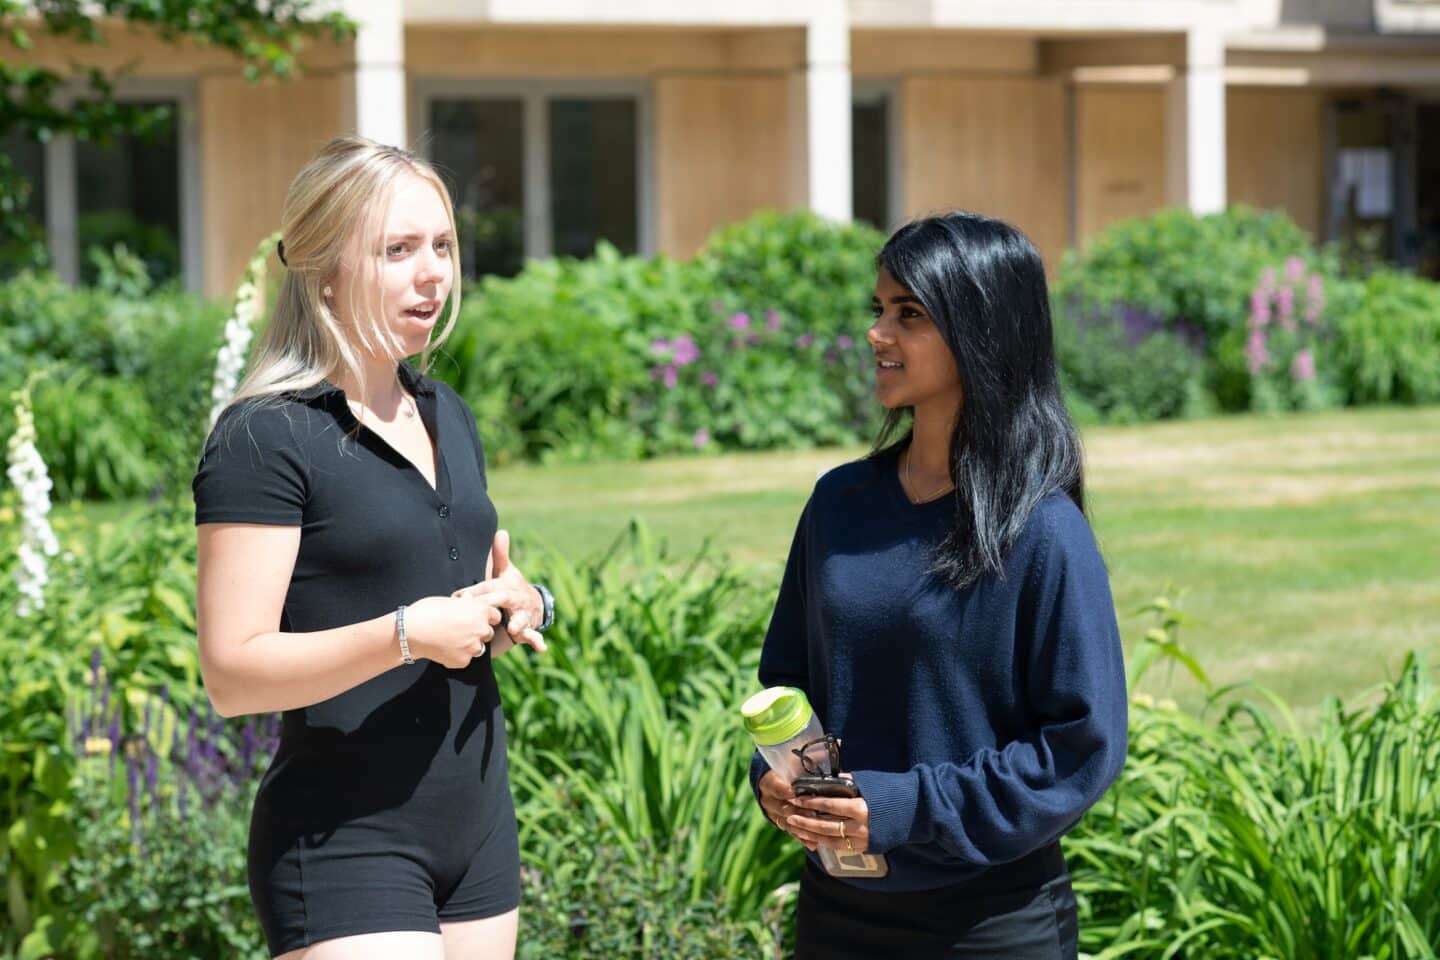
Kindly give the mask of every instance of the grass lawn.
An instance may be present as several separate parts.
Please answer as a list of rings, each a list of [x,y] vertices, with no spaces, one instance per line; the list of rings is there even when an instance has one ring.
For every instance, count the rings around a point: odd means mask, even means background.
[[[1440,646],[1440,410],[1380,409],[1279,417],[1248,417],[1091,429],[1085,435],[1092,520],[1107,560],[1127,645],[1139,637],[1146,622],[1130,612],[1170,586],[1189,590],[1181,606],[1197,620],[1181,633],[1216,683],[1259,680],[1310,714],[1328,694],[1352,695],[1394,674],[1406,651]],[[493,470],[492,491],[522,563],[526,543],[542,541],[575,556],[606,545],[632,516],[641,518],[685,556],[709,536],[737,559],[763,565],[776,581],[797,517],[818,471],[863,453],[859,449],[663,460],[634,464],[527,466]],[[1200,693],[1187,677],[1158,668],[1147,679],[1145,688],[1194,705]]]
[[[1089,429],[1085,435],[1092,520],[1107,560],[1127,646],[1139,637],[1147,623],[1130,612],[1171,587],[1189,589],[1181,607],[1197,619],[1181,635],[1217,684],[1251,679],[1268,685],[1310,715],[1327,694],[1353,695],[1394,674],[1406,650],[1440,648],[1440,409],[1376,409],[1278,417],[1248,417]],[[542,542],[577,557],[602,549],[636,516],[669,541],[683,559],[709,537],[738,561],[759,565],[776,584],[796,520],[819,471],[864,453],[859,448],[784,454],[755,454],[582,465],[522,466],[492,469],[491,490],[523,566],[527,546]],[[1189,678],[1161,667],[1147,677],[1146,690],[1194,705],[1201,695]],[[87,505],[86,514],[112,520],[139,508],[138,503]]]

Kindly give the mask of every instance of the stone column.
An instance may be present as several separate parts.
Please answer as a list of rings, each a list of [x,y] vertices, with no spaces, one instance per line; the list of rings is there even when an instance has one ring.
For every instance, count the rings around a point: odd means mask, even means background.
[[[1167,195],[1170,203],[1201,214],[1222,211],[1226,205],[1226,92],[1224,76],[1225,51],[1223,34],[1217,29],[1192,29],[1185,36],[1185,56],[1167,90]]]

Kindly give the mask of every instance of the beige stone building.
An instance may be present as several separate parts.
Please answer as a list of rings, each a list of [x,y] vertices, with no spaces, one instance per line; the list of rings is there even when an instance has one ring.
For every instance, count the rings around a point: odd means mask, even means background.
[[[600,238],[629,251],[690,255],[712,228],[762,208],[808,207],[835,218],[859,217],[885,227],[926,211],[962,206],[1006,218],[1026,229],[1051,260],[1114,220],[1175,204],[1207,212],[1238,202],[1285,209],[1317,239],[1359,243],[1390,259],[1440,275],[1440,3],[1435,0],[347,0],[362,29],[353,45],[310,47],[303,80],[254,86],[224,54],[175,47],[119,24],[99,49],[50,43],[4,57],[33,62],[126,65],[125,98],[176,104],[178,121],[165,137],[112,145],[6,142],[6,149],[37,181],[33,210],[44,221],[57,269],[79,279],[90,243],[131,236],[158,268],[211,295],[227,291],[257,240],[274,227],[287,182],[322,140],[346,130],[413,146],[442,165],[462,213],[467,272],[510,272],[527,256],[587,253]]]

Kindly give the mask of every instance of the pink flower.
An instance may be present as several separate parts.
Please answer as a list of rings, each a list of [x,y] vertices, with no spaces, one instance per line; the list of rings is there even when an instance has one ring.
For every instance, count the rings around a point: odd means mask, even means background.
[[[650,349],[653,354],[660,355],[668,354],[671,348],[670,341],[663,339],[656,339],[650,343]]]
[[[1270,305],[1270,296],[1262,282],[1262,287],[1251,293],[1251,329],[1261,329],[1269,323],[1271,318]]]
[[[766,310],[766,327],[771,332],[775,332],[779,330],[782,324],[782,319],[779,313],[773,309]]]
[[[1295,328],[1294,316],[1295,298],[1295,290],[1289,286],[1285,286],[1278,291],[1276,297],[1279,319],[1284,329],[1292,332]]]
[[[1306,270],[1305,264],[1303,260],[1297,256],[1292,256],[1285,261],[1285,273],[1287,280],[1293,283],[1297,283],[1304,277]]]
[[[742,311],[732,314],[728,319],[728,325],[733,329],[739,331],[747,330],[750,326],[751,320],[748,314]]]
[[[682,335],[673,340],[670,345],[674,362],[681,367],[689,365],[700,357],[701,352],[690,335]]]
[[[841,350],[848,350],[854,345],[854,341],[849,335],[842,335],[837,338],[836,345]]]
[[[715,387],[718,383],[718,376],[712,371],[705,371],[700,377],[702,384],[708,387]]]
[[[1257,329],[1252,331],[1247,341],[1245,353],[1249,370],[1252,375],[1258,375],[1269,362],[1270,358],[1266,344],[1266,337],[1262,330]]]
[[[672,389],[678,384],[678,368],[673,364],[664,364],[652,367],[650,373],[653,380],[662,380],[667,389]]]
[[[709,431],[705,428],[701,428],[695,432],[692,438],[692,442],[696,449],[702,449],[710,443],[711,439]]]
[[[1307,290],[1305,319],[1307,323],[1313,325],[1318,324],[1325,304],[1324,280],[1320,274],[1315,274],[1310,277]]]
[[[1313,380],[1316,374],[1313,353],[1308,349],[1301,349],[1295,356],[1292,364],[1291,373],[1293,379],[1297,382],[1307,382]]]
[[[1276,286],[1277,278],[1277,271],[1273,268],[1267,268],[1262,273],[1260,279],[1260,289],[1267,292],[1273,292]]]
[[[796,339],[795,344],[797,348],[804,349],[810,347],[815,341],[815,335],[810,333],[800,334]]]

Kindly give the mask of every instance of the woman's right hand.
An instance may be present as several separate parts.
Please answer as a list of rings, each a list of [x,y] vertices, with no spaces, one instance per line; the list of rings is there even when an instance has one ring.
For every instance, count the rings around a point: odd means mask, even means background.
[[[502,615],[499,608],[474,597],[430,596],[406,607],[406,635],[413,657],[427,659],[452,669],[460,669],[485,652],[486,646],[493,638]]]
[[[790,783],[784,781],[772,770],[768,770],[762,777],[758,784],[759,797],[762,808],[770,820],[783,831],[793,834],[788,825],[788,816],[802,811],[791,803],[795,795]],[[813,852],[815,846],[797,837],[796,839]]]

